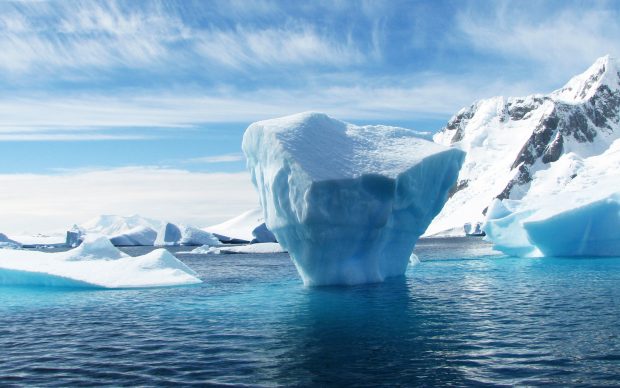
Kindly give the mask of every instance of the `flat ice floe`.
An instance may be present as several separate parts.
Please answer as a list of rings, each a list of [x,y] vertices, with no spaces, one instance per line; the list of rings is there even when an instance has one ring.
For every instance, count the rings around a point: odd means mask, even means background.
[[[425,136],[408,129],[385,126],[358,126],[339,121],[319,113],[304,113],[296,115],[254,123],[245,131],[242,147],[265,214],[267,227],[290,254],[305,285],[356,284],[382,281],[387,277],[403,275],[417,240],[444,205],[450,188],[454,185],[465,153],[427,141]]]
[[[58,253],[49,253],[21,250],[0,250],[0,285],[50,286],[113,288],[131,288],[187,285],[201,283],[196,273],[164,249],[158,249],[142,256],[132,257],[125,254],[112,245],[108,239],[102,236],[87,236],[82,245],[69,251]]]

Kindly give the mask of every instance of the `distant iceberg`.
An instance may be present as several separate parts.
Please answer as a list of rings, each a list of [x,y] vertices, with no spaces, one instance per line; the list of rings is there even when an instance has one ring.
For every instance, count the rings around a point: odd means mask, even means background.
[[[287,117],[254,123],[245,131],[242,147],[266,217],[266,224],[283,247],[288,250],[303,280],[306,285],[353,284],[383,281],[386,277],[404,275],[416,241],[445,203],[449,190],[454,184],[464,158],[464,152],[429,142],[423,135],[407,129],[384,126],[358,126],[342,122],[318,113],[304,113]]]
[[[258,207],[222,223],[205,228],[205,230],[214,234],[223,242],[254,243],[260,243],[277,242],[273,233],[266,227],[264,218],[262,208]]]
[[[100,235],[108,237],[114,246],[153,246],[157,237],[157,231],[162,227],[162,222],[137,215],[128,216],[110,215],[101,215],[72,228],[67,233],[67,246],[77,246],[84,235]]]
[[[265,254],[286,253],[286,251],[279,243],[256,243],[254,244],[235,246],[221,246],[217,247],[206,245],[196,248],[190,252],[181,252],[187,254]]]
[[[159,249],[142,256],[132,257],[123,253],[113,246],[108,239],[102,236],[87,236],[80,246],[66,252],[54,253],[20,250],[0,250],[0,285],[84,287],[109,288],[123,288],[175,286],[202,283],[196,273],[164,249]]]
[[[158,233],[154,245],[159,246],[192,245],[197,246],[208,245],[212,246],[219,245],[220,243],[219,239],[212,234],[203,230],[189,226],[177,225],[170,223],[163,224]]]
[[[16,241],[11,239],[4,234],[0,233],[0,249],[4,248],[7,249],[16,249],[21,248],[22,244]]]

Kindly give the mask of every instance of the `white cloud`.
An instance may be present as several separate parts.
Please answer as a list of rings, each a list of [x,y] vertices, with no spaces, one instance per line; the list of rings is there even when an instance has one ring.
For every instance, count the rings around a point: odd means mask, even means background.
[[[62,229],[101,214],[114,214],[129,215],[137,213],[152,218],[205,226],[223,221],[257,205],[258,199],[248,173],[198,173],[178,170],[149,167],[128,167],[123,168],[100,170],[81,170],[53,175],[25,174],[0,174],[0,231],[4,233],[37,232]]]
[[[122,140],[126,141],[133,140],[141,140],[154,139],[157,137],[144,135],[127,135],[113,134],[91,133],[0,133],[0,142],[6,142],[17,141],[21,142],[28,141],[83,141],[118,140]]]
[[[208,164],[217,163],[221,163],[236,162],[244,160],[243,154],[239,153],[229,153],[231,154],[226,154],[210,156],[201,157],[189,159],[183,162],[188,163],[204,163]]]
[[[364,56],[351,41],[340,42],[327,36],[319,34],[315,29],[307,25],[292,27],[257,29],[250,30],[240,27],[233,31],[211,31],[203,34],[197,45],[197,49],[204,57],[222,64],[239,69],[278,65],[303,65],[312,64],[335,65],[350,65],[363,62]]]
[[[408,79],[378,79],[359,86],[316,87],[301,89],[266,89],[243,93],[197,94],[193,95],[138,92],[138,94],[109,96],[101,95],[88,95],[71,97],[54,95],[0,99],[0,134],[5,134],[4,140],[28,134],[68,136],[73,133],[94,138],[102,135],[87,135],[88,132],[116,131],[139,127],[141,134],[149,128],[191,128],[203,123],[234,122],[250,122],[310,110],[324,112],[342,119],[404,120],[425,117],[444,117],[449,116],[478,99],[499,95],[518,95],[549,91],[540,89],[540,85],[533,83],[517,83],[506,80],[487,81],[475,75],[449,76],[438,74],[425,74]],[[164,134],[159,131],[152,136]]]
[[[497,4],[490,16],[475,9],[470,9],[459,14],[457,18],[459,28],[471,45],[480,50],[495,53],[517,59],[532,61],[550,68],[564,78],[584,70],[597,58],[606,54],[620,54],[620,28],[618,12],[603,8],[604,3],[588,3],[586,7],[574,7],[562,9],[545,9],[545,2],[531,3],[526,7],[514,4],[509,7],[506,2]]]

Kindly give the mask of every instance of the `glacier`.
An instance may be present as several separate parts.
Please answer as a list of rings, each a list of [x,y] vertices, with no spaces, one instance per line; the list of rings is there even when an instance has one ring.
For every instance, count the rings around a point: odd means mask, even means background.
[[[0,286],[48,286],[102,288],[127,288],[173,286],[202,283],[196,273],[164,249],[155,250],[142,256],[130,257],[119,250],[104,236],[88,235],[80,246],[65,252],[51,253],[23,250],[0,250]]]
[[[426,136],[407,129],[387,126],[358,126],[333,119],[322,113],[303,113],[254,123],[245,130],[242,146],[253,182],[258,191],[267,226],[290,255],[305,285],[359,284],[382,281],[386,278],[404,274],[416,242],[446,201],[449,189],[454,185],[464,158],[464,152],[427,141]]]

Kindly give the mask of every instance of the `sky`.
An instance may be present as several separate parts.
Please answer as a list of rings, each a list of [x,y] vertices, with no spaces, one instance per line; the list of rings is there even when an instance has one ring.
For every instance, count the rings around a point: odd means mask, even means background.
[[[253,1],[249,0],[205,1],[62,1],[0,1],[0,232],[61,230],[100,214],[135,214],[200,226],[220,222],[258,204],[239,148],[244,130],[251,122],[304,111],[321,111],[339,119],[359,124],[385,123],[427,131],[438,131],[458,110],[481,98],[547,93],[562,86],[570,77],[583,71],[601,55],[620,55],[620,1],[527,1],[450,0],[406,1]]]

